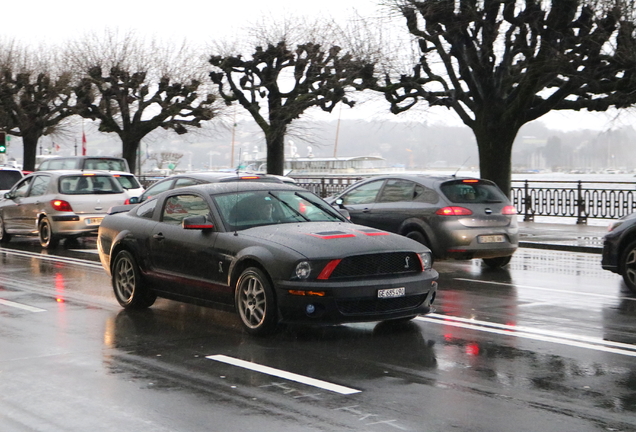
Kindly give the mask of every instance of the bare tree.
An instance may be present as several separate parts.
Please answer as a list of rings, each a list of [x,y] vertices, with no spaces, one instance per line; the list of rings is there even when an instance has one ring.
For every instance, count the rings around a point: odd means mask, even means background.
[[[137,164],[136,156],[141,140],[157,128],[171,130],[179,134],[187,133],[191,128],[199,128],[202,122],[212,119],[216,115],[215,97],[205,83],[204,62],[198,54],[189,51],[185,42],[180,45],[163,45],[155,40],[148,42],[138,38],[132,32],[122,35],[108,30],[105,36],[90,35],[80,41],[70,45],[67,56],[74,69],[84,73],[75,89],[77,113],[85,118],[98,121],[100,131],[117,133],[122,142],[122,153],[134,173]]]
[[[604,111],[611,107],[626,107],[636,102],[636,54],[635,25],[631,2],[620,0],[555,0],[547,1],[525,0],[493,0],[487,1],[465,0],[392,0],[406,21],[408,30],[418,43],[421,55],[412,72],[395,79],[388,75],[382,88],[394,114],[408,110],[421,98],[433,106],[442,106],[453,110],[474,133],[478,144],[481,176],[493,180],[506,192],[510,190],[512,145],[521,126],[553,110],[577,110]]]
[[[179,163],[183,156],[183,153],[167,151],[163,151],[159,152],[152,153],[148,156],[148,160],[154,161],[158,169],[163,169],[164,165],[172,163],[176,167]]]
[[[66,70],[59,70],[55,55],[56,51],[50,47],[30,48],[22,47],[14,41],[1,41],[0,46],[0,128],[9,134],[23,138],[23,169],[34,170],[36,158],[38,141],[42,136],[51,134],[62,127],[64,121],[74,113],[71,108],[72,98],[72,74]]]
[[[240,53],[224,53],[211,56],[210,61],[214,69],[210,74],[211,81],[217,85],[221,96],[228,105],[236,101],[252,116],[264,134],[267,147],[267,169],[269,173],[282,174],[284,167],[284,139],[291,123],[313,106],[330,113],[339,102],[352,106],[356,103],[347,96],[347,91],[360,90],[371,85],[368,81],[373,79],[373,63],[349,53],[344,53],[340,46],[333,44],[324,46],[315,41],[320,40],[315,26],[301,28],[287,20],[284,25],[257,32],[261,37],[262,45],[257,44],[251,56],[245,57]],[[291,41],[301,38],[308,42],[295,44]],[[329,33],[328,29],[323,28],[323,33]]]

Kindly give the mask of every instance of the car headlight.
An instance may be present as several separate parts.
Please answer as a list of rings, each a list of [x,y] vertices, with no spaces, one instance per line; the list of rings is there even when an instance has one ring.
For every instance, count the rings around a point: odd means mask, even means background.
[[[300,279],[304,279],[308,278],[311,272],[311,268],[310,263],[306,261],[303,261],[298,263],[296,267],[295,272],[296,277]]]
[[[418,254],[421,261],[422,266],[423,270],[430,270],[432,267],[433,260],[430,252],[426,252]]]

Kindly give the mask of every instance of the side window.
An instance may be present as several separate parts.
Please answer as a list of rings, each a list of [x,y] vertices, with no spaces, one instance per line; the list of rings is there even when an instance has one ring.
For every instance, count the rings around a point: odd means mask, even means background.
[[[352,190],[342,197],[344,206],[345,205],[366,204],[374,202],[377,195],[380,189],[384,182],[384,180],[378,180],[360,186]]]
[[[415,186],[414,197],[414,201],[419,202],[434,204],[438,202],[439,198],[438,194],[433,190],[418,184]]]
[[[16,185],[14,190],[13,193],[13,197],[18,198],[25,197],[29,188],[30,185],[33,179],[33,177],[32,177],[25,179]]]
[[[175,183],[174,189],[182,187],[200,184],[200,181],[194,179],[188,178],[179,178]]]
[[[171,189],[174,181],[172,179],[170,180],[157,182],[151,186],[143,193],[141,197],[141,201],[144,201],[153,197],[160,193]]]
[[[414,183],[410,181],[398,179],[392,179],[387,181],[377,202],[387,203],[392,202],[409,202],[413,200],[414,194]]]
[[[149,200],[139,205],[139,206],[136,211],[136,215],[140,217],[151,219],[153,218],[155,208],[156,208],[157,201],[155,200]]]
[[[31,189],[29,195],[31,197],[44,195],[47,189],[50,182],[50,177],[46,175],[39,175],[33,180]]]
[[[190,216],[205,215],[209,215],[210,211],[208,205],[204,199],[196,195],[176,195],[168,198],[165,202],[162,214],[162,221],[167,223],[176,224],[180,224],[183,219]]]

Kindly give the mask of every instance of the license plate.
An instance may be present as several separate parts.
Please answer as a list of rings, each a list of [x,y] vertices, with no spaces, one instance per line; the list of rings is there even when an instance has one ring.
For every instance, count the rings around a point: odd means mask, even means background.
[[[501,243],[505,242],[505,236],[503,235],[483,235],[478,237],[478,243]]]
[[[392,298],[405,296],[405,288],[403,287],[399,287],[401,288],[383,289],[378,290],[378,298]]]
[[[103,218],[87,218],[85,221],[86,225],[98,225],[102,222]]]

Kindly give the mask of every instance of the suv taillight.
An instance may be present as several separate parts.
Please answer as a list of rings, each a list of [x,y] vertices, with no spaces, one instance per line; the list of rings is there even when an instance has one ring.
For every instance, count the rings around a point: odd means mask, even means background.
[[[472,215],[472,211],[466,208],[457,206],[449,206],[437,210],[436,213],[437,215],[446,216],[465,216]]]
[[[57,211],[61,211],[72,212],[73,210],[71,206],[67,201],[61,200],[52,200],[51,203],[53,209]]]

